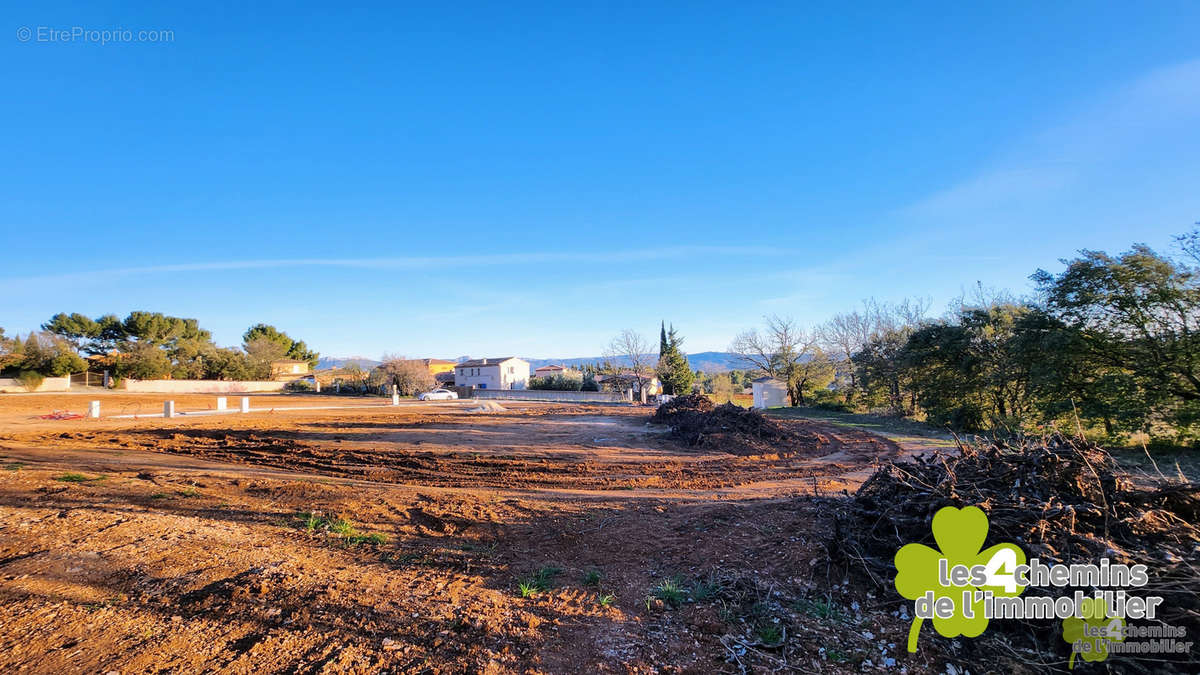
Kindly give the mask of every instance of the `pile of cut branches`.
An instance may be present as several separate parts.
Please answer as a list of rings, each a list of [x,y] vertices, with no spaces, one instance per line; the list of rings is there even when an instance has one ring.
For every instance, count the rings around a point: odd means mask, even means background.
[[[1129,591],[1140,596],[1163,596],[1158,621],[1187,628],[1190,636],[1200,629],[1200,484],[1162,477],[1134,482],[1105,449],[1085,441],[1059,436],[959,447],[955,453],[930,455],[884,465],[863,484],[851,500],[836,511],[831,551],[835,558],[865,572],[879,587],[890,587],[895,574],[893,559],[900,546],[915,541],[935,546],[930,528],[934,514],[944,506],[978,506],[989,516],[988,543],[1011,542],[1020,546],[1029,558],[1039,558],[1044,564],[1098,564],[1102,557],[1114,563],[1148,565],[1149,585]],[[1033,623],[1021,623],[1025,636],[1039,643],[1037,648],[1062,651],[1065,643],[1050,644],[1054,631],[1027,631]],[[1068,587],[1052,594],[1074,593]],[[1052,591],[1039,586],[1039,593]]]
[[[676,417],[695,413],[706,413],[713,410],[714,404],[708,397],[700,394],[690,394],[676,397],[658,407],[652,417],[651,422],[661,424],[671,424]]]
[[[748,409],[729,403],[714,407],[706,396],[689,395],[677,398],[659,407],[650,421],[670,426],[672,437],[691,447],[701,447],[715,449],[738,455],[790,454],[803,449],[817,448],[818,440],[815,434],[801,430],[794,425],[767,417],[757,410]]]

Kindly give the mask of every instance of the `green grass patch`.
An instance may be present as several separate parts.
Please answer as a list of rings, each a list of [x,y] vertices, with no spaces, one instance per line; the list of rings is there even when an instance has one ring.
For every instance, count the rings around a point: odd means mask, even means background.
[[[794,603],[794,608],[798,611],[811,617],[823,620],[842,621],[845,617],[845,612],[839,605],[831,600],[823,598],[814,599],[806,598],[801,598]]]
[[[783,641],[783,633],[780,625],[770,621],[759,623],[755,630],[755,634],[762,644],[768,646],[778,646]]]
[[[693,584],[689,590],[690,597],[697,602],[704,602],[716,598],[723,589],[722,584],[714,580],[699,580]]]
[[[1185,479],[1191,481],[1200,481],[1200,454],[1193,449],[1186,449],[1155,447],[1145,448],[1139,447],[1112,448],[1110,452],[1124,470],[1137,474],[1143,474],[1158,480],[1160,475],[1173,480]]]
[[[27,465],[22,462],[11,462],[5,464],[4,467],[5,470],[14,472],[19,471]]]
[[[371,545],[381,545],[387,543],[387,536],[382,533],[360,533],[356,531],[344,536],[344,540],[348,545],[353,546],[362,544]]]
[[[544,566],[529,576],[518,581],[518,590],[521,597],[527,598],[542,592],[546,592],[552,589],[554,585],[554,579],[563,571],[559,568],[551,566]]]
[[[69,472],[55,477],[56,481],[72,483],[84,483],[100,481],[104,480],[106,476],[102,475],[91,477],[79,473]]]
[[[339,517],[331,519],[323,516],[318,512],[301,512],[294,517],[293,524],[298,528],[311,533],[322,532],[344,546],[351,547],[362,545],[384,545],[388,540],[386,535],[381,533],[370,533],[359,531],[352,521],[343,517]]]
[[[770,416],[788,419],[809,419],[827,422],[839,426],[877,433],[897,441],[912,440],[919,440],[928,445],[955,447],[954,437],[949,431],[923,422],[904,418],[881,415],[840,412],[810,407],[782,407],[767,409],[766,414]]]
[[[673,607],[679,607],[682,603],[685,597],[685,591],[682,584],[682,580],[677,576],[662,580],[652,591],[652,596]]]

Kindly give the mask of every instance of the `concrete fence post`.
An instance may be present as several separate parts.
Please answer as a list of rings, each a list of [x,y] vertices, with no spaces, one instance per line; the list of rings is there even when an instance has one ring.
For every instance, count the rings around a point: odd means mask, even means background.
[[[250,399],[246,396],[242,396],[240,403],[240,413],[248,413],[250,410]]]
[[[68,391],[71,385],[71,373],[67,373],[66,376],[66,382]]]
[[[111,380],[109,371],[106,368],[103,372],[103,387],[108,389],[111,385]]]
[[[87,416],[90,418],[97,419],[100,417],[100,401],[94,400],[89,403],[88,414]]]
[[[320,393],[321,391],[321,384],[319,380],[314,379],[314,383],[315,393]]]
[[[227,397],[222,396],[216,398],[216,410],[227,410]]]
[[[400,403],[400,398],[399,394],[393,391],[391,398],[392,398],[392,405],[397,407]]]
[[[173,400],[169,400],[164,402],[163,413],[163,418],[171,418],[175,417],[175,404]]]

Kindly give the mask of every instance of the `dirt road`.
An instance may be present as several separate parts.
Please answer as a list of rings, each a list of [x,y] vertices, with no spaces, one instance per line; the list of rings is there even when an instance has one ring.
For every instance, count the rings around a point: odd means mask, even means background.
[[[680,447],[647,421],[648,410],[628,407],[504,403],[505,412],[474,413],[470,402],[388,408],[129,420],[36,420],[43,404],[0,397],[0,670],[7,672],[739,672],[794,667],[810,671],[856,671],[895,659],[908,624],[845,585],[826,561],[823,495],[855,486],[875,460],[899,453],[896,444],[867,434],[796,420],[814,441],[803,452],[745,457]]]

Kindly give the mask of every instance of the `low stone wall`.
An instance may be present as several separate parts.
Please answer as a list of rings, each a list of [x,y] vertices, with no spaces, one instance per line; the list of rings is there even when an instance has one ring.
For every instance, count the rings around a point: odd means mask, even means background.
[[[128,392],[151,393],[232,393],[275,392],[283,390],[288,383],[279,381],[235,381],[213,380],[139,380],[125,379],[120,388]]]
[[[472,397],[478,399],[495,399],[563,402],[589,402],[612,403],[626,402],[627,400],[623,394],[614,392],[568,391],[540,390],[509,390],[475,389],[470,393]]]
[[[58,392],[70,390],[70,379],[67,375],[62,377],[46,377],[37,388],[31,391],[38,392]],[[26,389],[20,382],[12,378],[0,378],[0,393],[27,393],[31,390]]]

